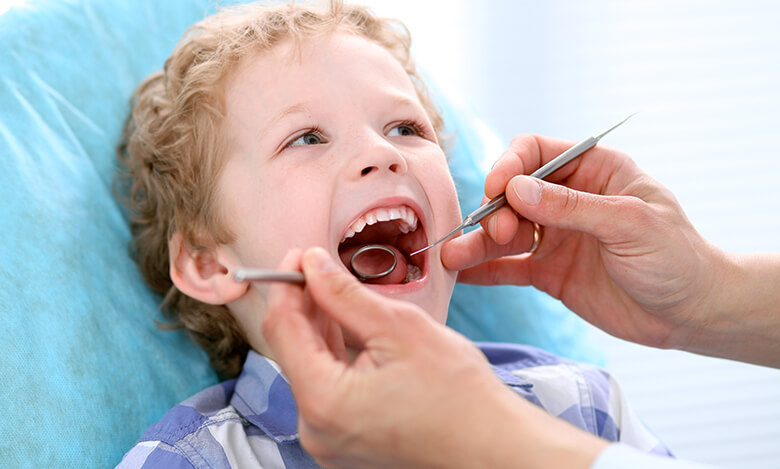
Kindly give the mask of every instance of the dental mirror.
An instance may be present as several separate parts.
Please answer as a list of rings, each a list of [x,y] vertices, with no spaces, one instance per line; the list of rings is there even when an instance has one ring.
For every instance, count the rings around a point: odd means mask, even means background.
[[[397,257],[393,250],[383,245],[371,244],[362,247],[353,253],[350,259],[349,266],[353,274],[362,282],[384,277],[393,272],[397,265]],[[233,275],[234,279],[239,282],[247,281],[266,282],[283,282],[304,285],[306,280],[301,272],[287,271],[281,271],[270,269],[238,268]],[[365,264],[372,264],[380,266],[373,272],[362,271],[359,266],[362,262],[364,270],[368,270]],[[388,266],[384,270],[380,270],[385,266]]]
[[[353,253],[350,259],[350,269],[355,276],[362,282],[384,277],[393,272],[397,265],[397,258],[395,252],[386,246],[375,244],[370,244],[362,247]],[[380,266],[372,268],[377,272],[369,273],[366,264]],[[356,265],[356,260],[359,265],[362,260],[363,267]],[[385,266],[388,267],[384,270],[380,269]]]

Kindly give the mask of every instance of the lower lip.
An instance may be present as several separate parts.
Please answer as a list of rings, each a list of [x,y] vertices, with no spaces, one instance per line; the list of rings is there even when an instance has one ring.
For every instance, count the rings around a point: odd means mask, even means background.
[[[386,295],[400,294],[417,292],[423,288],[428,282],[428,276],[426,275],[420,279],[413,282],[402,284],[365,284],[365,286],[381,294]]]
[[[417,292],[426,286],[429,281],[429,269],[430,265],[429,252],[422,254],[426,257],[423,261],[424,269],[421,278],[412,282],[401,284],[364,284],[369,288],[378,292],[384,295],[410,293]]]

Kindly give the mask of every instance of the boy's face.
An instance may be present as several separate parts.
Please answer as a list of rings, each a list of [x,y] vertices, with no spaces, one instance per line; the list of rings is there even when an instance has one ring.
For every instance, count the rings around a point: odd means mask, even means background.
[[[234,263],[247,267],[275,267],[289,249],[322,246],[336,259],[360,245],[374,243],[388,244],[407,254],[441,237],[460,222],[460,212],[454,187],[442,149],[438,146],[433,128],[403,67],[383,48],[361,37],[343,33],[335,33],[302,43],[299,56],[290,40],[269,51],[245,57],[231,76],[226,87],[226,126],[230,143],[229,156],[219,182],[219,202],[236,240],[221,249],[227,249]],[[367,286],[384,295],[413,302],[444,323],[456,273],[441,266],[439,246],[420,255],[401,259],[422,268],[422,278],[400,283]],[[243,314],[257,317],[262,310],[262,299],[243,299],[228,305],[240,321]],[[401,232],[414,226],[418,228],[407,235]]]

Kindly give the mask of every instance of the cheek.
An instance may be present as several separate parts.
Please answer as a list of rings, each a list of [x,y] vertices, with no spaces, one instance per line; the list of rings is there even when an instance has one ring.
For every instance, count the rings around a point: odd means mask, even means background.
[[[275,267],[291,248],[306,248],[316,245],[322,245],[326,242],[330,215],[331,189],[318,181],[327,179],[305,171],[290,171],[275,172],[273,177],[259,178],[253,183],[256,187],[251,198],[242,202],[243,211],[247,219],[242,222],[243,232],[236,237],[245,241],[242,250],[251,253],[264,267]]]
[[[457,195],[446,157],[438,146],[433,150],[429,151],[426,155],[418,159],[416,172],[428,195],[431,200],[437,200],[441,199],[442,204],[449,208],[448,213],[452,211],[452,207],[458,208],[457,216],[460,217]]]
[[[331,212],[331,203],[333,199],[333,190],[332,177],[314,169],[291,171],[282,174],[274,183],[274,207],[267,207],[268,212],[273,213],[274,224],[272,228],[278,237],[294,236],[298,239],[306,239],[307,235],[318,237],[326,230]]]
[[[461,221],[461,213],[457,194],[454,183],[448,168],[446,165],[438,165],[430,170],[432,175],[436,178],[427,183],[429,196],[436,204],[435,209],[440,216],[437,217],[438,221],[447,225],[452,224],[452,228]]]

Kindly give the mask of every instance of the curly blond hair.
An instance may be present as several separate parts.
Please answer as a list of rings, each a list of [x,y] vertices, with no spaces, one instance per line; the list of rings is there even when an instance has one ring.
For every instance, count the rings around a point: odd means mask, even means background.
[[[299,45],[305,40],[334,31],[342,31],[364,37],[386,48],[407,72],[439,138],[443,124],[410,57],[410,35],[401,22],[375,17],[367,8],[332,1],[326,6],[291,4],[260,5],[250,4],[226,8],[189,28],[166,61],[163,70],[153,73],[140,84],[133,97],[133,108],[118,148],[120,170],[117,176],[118,187],[131,218],[132,253],[149,286],[164,297],[161,310],[175,323],[172,327],[184,327],[196,343],[208,352],[212,366],[222,378],[237,377],[249,347],[227,306],[206,304],[182,294],[172,283],[169,271],[169,241],[175,233],[180,232],[187,247],[198,250],[206,243],[222,244],[232,241],[232,235],[223,221],[215,198],[217,181],[225,162],[224,121],[224,84],[228,75],[242,58],[252,52],[268,50],[283,40],[292,39]]]

